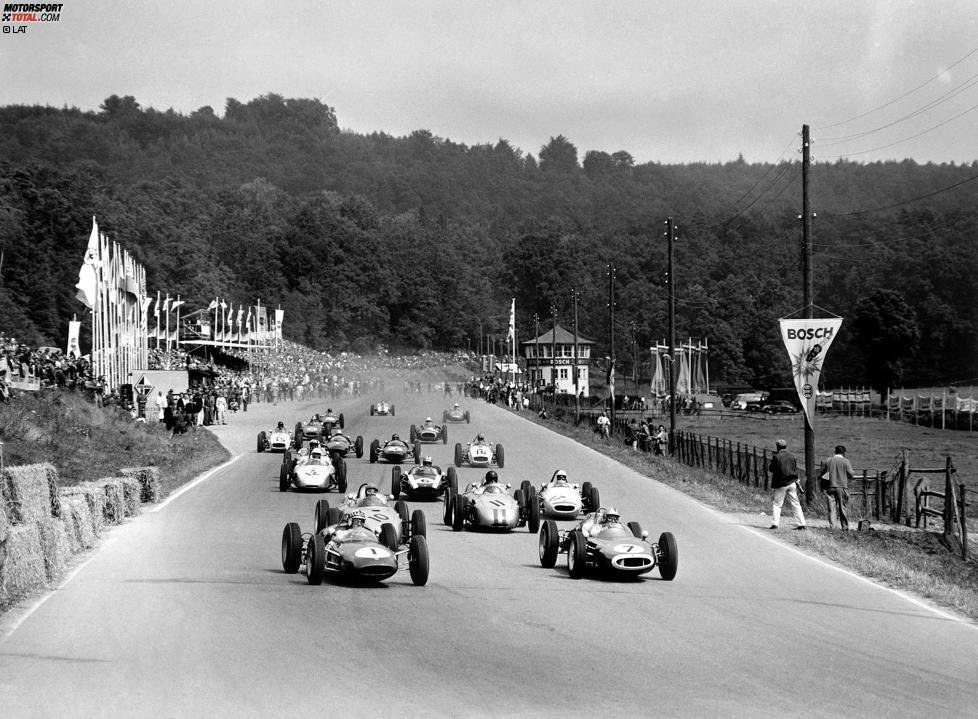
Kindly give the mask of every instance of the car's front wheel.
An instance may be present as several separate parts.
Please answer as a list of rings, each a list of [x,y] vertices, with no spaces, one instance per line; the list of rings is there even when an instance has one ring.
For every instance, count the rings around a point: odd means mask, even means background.
[[[558,543],[558,532],[556,523],[552,520],[546,520],[543,524],[539,536],[539,555],[541,566],[545,568],[554,568],[559,550]]]

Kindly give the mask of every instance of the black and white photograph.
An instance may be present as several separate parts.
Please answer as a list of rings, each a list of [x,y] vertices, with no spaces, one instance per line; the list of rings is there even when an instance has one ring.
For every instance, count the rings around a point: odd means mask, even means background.
[[[678,0],[293,0],[0,2],[0,715],[6,719],[335,716],[537,719],[615,715],[684,719],[974,716],[978,692],[978,8],[969,0],[682,2]]]

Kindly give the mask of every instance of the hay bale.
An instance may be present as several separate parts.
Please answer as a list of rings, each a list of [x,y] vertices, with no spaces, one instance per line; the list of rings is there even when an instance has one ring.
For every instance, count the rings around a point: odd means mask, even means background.
[[[101,486],[91,482],[87,482],[80,485],[66,488],[61,491],[62,500],[78,497],[86,503],[89,517],[88,521],[96,538],[100,534],[106,523],[105,514],[106,495]]]
[[[6,502],[3,498],[3,493],[0,491],[0,545],[7,539],[9,532],[10,521],[7,514]],[[2,478],[0,478],[0,485],[2,485]]]
[[[121,523],[125,517],[125,497],[121,478],[104,478],[96,481],[98,485],[102,487],[106,498],[105,509],[105,518],[108,523],[117,524]]]
[[[12,526],[6,541],[0,547],[0,605],[7,605],[20,599],[43,586],[47,577],[45,567],[39,526],[34,524]]]
[[[62,574],[67,564],[70,554],[69,539],[65,528],[60,518],[48,518],[40,522],[38,526],[40,535],[42,554],[44,561],[46,576],[48,580],[54,579]]]
[[[57,472],[51,464],[35,464],[5,468],[4,477],[4,492],[13,524],[33,524],[52,516],[52,492],[57,496]]]
[[[84,495],[86,491],[90,493],[95,490],[86,490],[79,488],[70,488],[74,490],[81,490],[69,493],[62,491],[62,503],[63,511],[61,519],[65,527],[70,548],[76,553],[94,546],[101,524],[97,525],[92,513],[89,502]]]
[[[148,467],[124,468],[120,470],[121,475],[134,478],[140,483],[142,490],[141,497],[141,501],[145,503],[155,503],[161,501],[162,497],[161,484],[159,468],[154,466],[148,466]]]
[[[122,484],[124,499],[124,512],[126,517],[138,516],[141,512],[141,499],[142,487],[138,480],[132,477],[124,477],[119,478]]]

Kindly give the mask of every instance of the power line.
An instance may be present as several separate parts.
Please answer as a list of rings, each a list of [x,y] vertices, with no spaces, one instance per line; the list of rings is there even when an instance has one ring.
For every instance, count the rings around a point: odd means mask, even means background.
[[[864,210],[860,210],[847,213],[825,213],[831,217],[853,217],[896,208],[949,191],[956,188],[978,179],[978,175],[974,175],[970,177],[953,184],[928,193],[892,204],[875,208]]]
[[[825,130],[844,125],[867,116],[885,108],[907,97],[940,78],[947,72],[963,62],[976,53],[978,53],[978,48],[975,48],[946,68],[929,79],[898,97],[872,109],[844,120],[815,128],[818,130]]]

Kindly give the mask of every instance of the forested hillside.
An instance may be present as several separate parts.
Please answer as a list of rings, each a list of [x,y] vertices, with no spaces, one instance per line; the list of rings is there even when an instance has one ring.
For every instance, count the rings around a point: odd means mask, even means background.
[[[636,164],[627,152],[582,151],[559,134],[532,155],[504,141],[468,147],[419,130],[406,137],[342,131],[334,110],[317,101],[268,95],[246,103],[229,98],[221,118],[208,106],[188,115],[142,108],[133,97],[111,96],[95,113],[66,108],[10,106],[0,111],[0,330],[36,344],[64,344],[67,320],[86,309],[74,299],[74,286],[94,214],[101,228],[147,267],[149,289],[178,294],[194,309],[218,295],[236,303],[254,301],[286,309],[286,336],[315,347],[368,349],[376,345],[449,348],[478,343],[479,329],[504,336],[510,298],[516,296],[519,332],[528,338],[534,312],[547,320],[556,301],[560,321],[569,327],[571,289],[581,289],[580,332],[599,342],[598,357],[608,354],[607,263],[617,267],[616,351],[630,374],[635,351],[667,336],[665,217],[680,225],[676,250],[677,336],[710,339],[712,378],[736,384],[787,386],[788,366],[775,321],[801,307],[801,175],[797,152],[778,164]],[[813,166],[815,303],[846,318],[822,379],[829,385],[941,384],[978,377],[978,180],[978,165],[920,165],[911,161],[865,164],[840,161]]]

